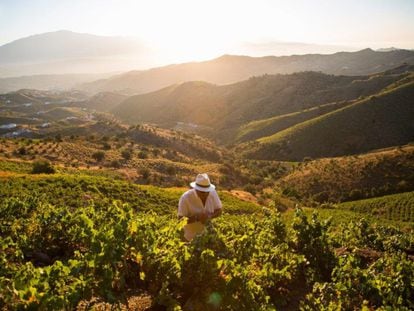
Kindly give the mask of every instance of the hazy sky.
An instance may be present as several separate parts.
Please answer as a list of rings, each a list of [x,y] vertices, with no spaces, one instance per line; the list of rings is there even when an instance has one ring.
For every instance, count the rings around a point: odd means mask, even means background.
[[[278,41],[300,42],[358,47],[359,48],[370,47],[374,48],[394,46],[405,48],[414,48],[414,0],[285,0],[148,0],[144,1],[134,0],[0,0],[0,45],[4,44],[24,36],[63,29],[101,35],[118,35],[138,37],[151,46],[162,49],[168,49],[169,53],[180,55],[203,55],[234,51],[235,47],[245,42],[256,43]]]

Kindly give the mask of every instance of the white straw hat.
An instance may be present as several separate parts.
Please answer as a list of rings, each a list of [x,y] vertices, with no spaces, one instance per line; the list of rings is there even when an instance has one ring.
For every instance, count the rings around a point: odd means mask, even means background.
[[[210,180],[207,174],[205,173],[201,174],[198,174],[195,181],[190,183],[190,186],[195,189],[204,192],[209,192],[215,189],[215,187],[214,185],[210,183]]]

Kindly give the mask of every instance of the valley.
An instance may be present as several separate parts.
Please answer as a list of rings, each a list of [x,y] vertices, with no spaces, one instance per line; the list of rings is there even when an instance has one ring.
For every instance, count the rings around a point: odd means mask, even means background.
[[[411,51],[378,52],[363,50],[355,53],[261,58],[225,56],[212,61],[167,66],[137,73],[129,72],[64,90],[20,89],[0,95],[0,309],[88,310],[92,309],[179,310],[283,310],[371,310],[381,308],[408,310],[413,308],[414,251],[414,70]],[[188,243],[181,238],[185,220],[177,220],[177,204],[181,195],[200,171],[208,173],[223,203],[223,215],[208,222],[207,232]]]

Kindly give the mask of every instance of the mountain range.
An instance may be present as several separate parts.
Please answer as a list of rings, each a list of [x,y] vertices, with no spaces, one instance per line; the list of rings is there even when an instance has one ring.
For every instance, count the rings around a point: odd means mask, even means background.
[[[254,76],[266,74],[286,74],[304,71],[320,71],[328,74],[343,75],[366,75],[381,72],[401,65],[405,63],[414,64],[414,51],[404,50],[394,50],[387,52],[378,52],[371,49],[366,49],[356,52],[342,52],[326,55],[317,54],[282,56],[251,57],[247,56],[225,55],[215,59],[207,61],[178,64],[155,68],[143,71],[133,71],[82,85],[80,89],[92,93],[107,91],[116,91],[126,93],[130,95],[150,92],[174,84],[190,81],[203,81],[215,84],[229,84],[244,80]]]
[[[21,88],[31,88],[47,90],[76,88],[87,92],[92,95],[99,92],[115,92],[133,95],[155,91],[173,84],[191,81],[203,81],[215,84],[228,84],[245,80],[251,77],[266,74],[286,74],[303,71],[319,71],[330,74],[341,75],[365,75],[384,71],[405,63],[414,64],[414,51],[391,48],[376,51],[369,49],[349,53],[350,47],[327,46],[290,42],[246,43],[246,51],[253,51],[248,55],[273,55],[290,54],[296,50],[298,54],[333,51],[348,51],[331,54],[307,54],[303,55],[254,57],[238,55],[226,55],[206,61],[182,63],[158,67],[152,67],[162,62],[159,53],[137,39],[125,37],[107,37],[63,30],[30,36],[0,46],[0,93],[15,91]]]
[[[189,82],[173,85],[155,92],[129,97],[113,108],[112,112],[124,121],[132,124],[149,122],[165,127],[173,128],[179,123],[193,124],[194,130],[209,136],[222,143],[231,143],[262,138],[288,128],[302,122],[348,106],[365,97],[376,94],[385,88],[403,79],[409,79],[413,66],[406,65],[383,73],[364,76],[339,76],[329,75],[318,72],[304,72],[285,75],[264,75],[233,84],[219,86],[204,82]]]
[[[146,70],[132,71],[112,75],[105,73],[101,75],[83,74],[39,75],[0,79],[0,92],[27,86],[38,90],[49,89],[73,88],[69,93],[39,93],[35,90],[28,90],[2,95],[0,104],[6,115],[4,121],[25,128],[25,120],[40,122],[63,122],[62,127],[75,120],[90,122],[88,112],[103,112],[111,118],[110,114],[131,125],[148,123],[165,128],[185,131],[189,130],[214,140],[219,144],[233,147],[237,153],[247,158],[257,159],[299,161],[308,157],[316,158],[355,154],[381,148],[406,144],[414,139],[413,118],[414,51],[391,48],[379,51],[368,49],[355,52],[340,52],[326,55],[318,54],[258,57],[226,55],[207,61],[176,64]],[[103,37],[60,31],[25,38],[0,47],[0,66],[24,66],[28,64],[73,63],[80,59],[110,58],[117,55],[145,53],[145,47],[137,41],[125,38]],[[38,113],[46,114],[44,120],[37,117]]]
[[[25,75],[45,75],[58,74],[101,73],[119,71],[123,71],[138,67],[151,66],[150,57],[151,53],[150,49],[137,39],[124,37],[112,37],[100,36],[83,33],[77,33],[65,30],[52,32],[35,35],[19,39],[1,46],[0,47],[0,78],[13,77]]]

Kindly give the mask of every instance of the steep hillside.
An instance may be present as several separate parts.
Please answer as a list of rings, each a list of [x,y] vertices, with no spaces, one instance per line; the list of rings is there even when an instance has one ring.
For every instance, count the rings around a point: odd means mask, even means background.
[[[123,120],[133,124],[144,122],[152,123],[167,127],[173,127],[179,122],[194,123],[198,125],[213,125],[217,116],[217,111],[226,109],[224,104],[223,95],[224,88],[216,86],[203,82],[188,82],[183,84],[171,86],[156,92],[147,94],[134,96],[129,98],[113,109],[112,112]]]
[[[113,110],[114,114],[123,120],[133,124],[141,122],[151,122],[166,127],[173,127],[179,122],[190,123],[205,133],[210,127],[210,136],[222,141],[232,142],[237,134],[238,128],[248,122],[299,111],[328,103],[354,99],[359,97],[373,94],[400,79],[406,75],[381,74],[372,76],[351,77],[347,76],[335,76],[312,72],[304,72],[287,75],[268,75],[257,77],[231,85],[217,86],[203,82],[189,82],[178,85],[174,85],[156,92],[133,96],[124,101]]]
[[[251,122],[240,127],[236,138],[237,142],[244,142],[257,139],[262,137],[269,136],[273,134],[305,121],[338,109],[351,104],[352,102],[343,101],[338,103],[333,103],[321,105],[316,107],[297,112],[291,113],[270,118]]]
[[[414,190],[414,146],[410,145],[403,147],[380,151],[354,156],[321,159],[302,163],[292,172],[278,181],[279,186],[283,193],[305,200],[313,200],[319,202],[337,202],[355,200],[374,197],[389,194]]]
[[[265,159],[292,160],[301,160],[305,157],[312,157],[312,158],[360,153],[375,149],[405,144],[413,141],[414,137],[414,107],[413,103],[414,93],[414,81],[397,86],[338,110],[304,122],[268,137],[262,138],[257,141],[241,148],[245,150],[245,155],[252,158]]]
[[[93,93],[105,91],[122,91],[134,94],[150,92],[174,84],[190,81],[204,81],[216,84],[226,84],[244,80],[252,76],[267,74],[285,74],[303,71],[319,71],[330,74],[341,75],[364,75],[381,72],[395,67],[405,63],[414,64],[414,51],[400,50],[385,52],[377,52],[370,49],[366,49],[356,52],[341,52],[329,55],[311,54],[306,55],[254,57],[226,55],[209,61],[179,64],[156,68],[145,71],[131,72],[85,84],[80,88]]]

